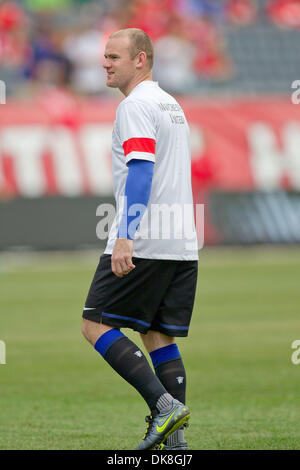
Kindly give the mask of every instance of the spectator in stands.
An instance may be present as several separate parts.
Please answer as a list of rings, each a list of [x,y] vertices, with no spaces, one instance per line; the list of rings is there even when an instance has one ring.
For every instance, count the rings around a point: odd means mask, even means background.
[[[0,65],[1,79],[5,81],[6,85],[6,91],[8,96],[12,95],[18,87],[23,82],[23,77],[22,73],[24,65],[30,53],[30,49],[28,41],[28,27],[29,25],[27,16],[20,6],[11,1],[2,1],[0,5]]]
[[[115,7],[108,8],[103,4],[89,2],[79,9],[80,21],[72,32],[66,36],[62,46],[62,51],[72,64],[71,85],[75,92],[82,95],[96,96],[105,93],[110,93],[115,94],[116,90],[107,90],[106,81],[106,74],[101,64],[104,54],[104,47],[110,34],[125,27],[127,19],[126,13]]]
[[[293,28],[300,29],[300,0],[271,0],[267,6],[267,12],[270,20],[278,26],[283,27]]]
[[[231,25],[238,26],[247,26],[252,24],[256,21],[257,17],[257,7],[253,0],[229,0],[226,4],[226,13],[227,19]]]
[[[189,39],[184,28],[184,22],[178,17],[174,16],[169,20],[168,29],[168,33],[156,41],[154,45],[155,51],[155,62],[153,72],[155,79],[157,79],[162,88],[171,93],[185,94],[195,89],[196,81],[196,77],[193,70],[193,65],[196,54],[196,48]]]
[[[81,23],[76,31],[67,36],[63,42],[62,51],[72,64],[71,84],[74,91],[79,94],[88,95],[96,95],[102,92],[106,89],[106,83],[105,72],[101,66],[101,62],[104,52],[104,48],[106,41],[105,33],[100,30],[99,25],[102,11],[93,7],[87,8],[81,16]]]
[[[231,61],[226,50],[224,40],[217,27],[216,23],[212,22],[210,18],[206,16],[199,16],[201,17],[189,18],[186,22],[186,28],[190,41],[195,45],[196,51],[193,66],[195,74],[201,79],[205,79],[224,80],[232,77],[233,69]]]
[[[179,4],[181,3],[186,15],[192,16],[204,16],[208,18],[213,21],[218,21],[222,19],[224,8],[224,2],[219,0],[182,0]]]
[[[125,26],[127,28],[133,27],[142,29],[144,31],[150,36],[153,42],[167,33],[167,27],[170,15],[172,11],[172,2],[169,0],[130,0],[123,11],[127,19]]]
[[[27,63],[24,70],[25,77],[29,78],[35,78],[36,71],[41,61],[44,64],[52,62],[55,64],[63,64],[67,61],[61,52],[55,36],[56,34],[55,27],[50,20],[50,17],[40,16],[35,19],[35,31],[33,31],[33,35],[31,41],[31,55]]]

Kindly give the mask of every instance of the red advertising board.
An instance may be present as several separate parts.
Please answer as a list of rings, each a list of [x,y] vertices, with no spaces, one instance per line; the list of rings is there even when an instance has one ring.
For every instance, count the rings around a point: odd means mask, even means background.
[[[0,191],[13,196],[36,197],[47,195],[62,195],[69,196],[89,194],[108,195],[112,193],[111,172],[111,135],[118,101],[104,99],[92,102],[76,101],[72,96],[62,92],[54,91],[44,95],[42,99],[29,103],[10,103],[0,106]],[[193,189],[218,189],[227,191],[252,190],[300,189],[300,105],[292,104],[290,97],[263,97],[252,99],[224,99],[178,98],[190,125],[191,132]]]

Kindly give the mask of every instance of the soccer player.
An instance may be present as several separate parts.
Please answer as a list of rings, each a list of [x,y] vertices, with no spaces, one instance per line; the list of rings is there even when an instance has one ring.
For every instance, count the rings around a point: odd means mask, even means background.
[[[107,75],[107,86],[117,88],[126,96],[117,109],[112,139],[112,164],[114,193],[116,200],[116,216],[110,232],[105,252],[101,257],[89,291],[83,313],[82,333],[85,337],[116,372],[134,387],[141,395],[149,406],[150,414],[146,419],[148,426],[146,433],[137,450],[158,448],[171,449],[187,449],[187,444],[184,438],[184,429],[191,412],[185,404],[186,373],[175,338],[187,336],[193,307],[197,278],[198,250],[194,219],[191,180],[190,144],[189,129],[183,111],[175,99],[164,91],[152,80],[153,48],[150,38],[142,30],[130,28],[116,32],[110,36],[106,46],[103,65]],[[124,327],[130,328],[139,332],[152,361],[155,374],[144,355],[135,344],[119,330]]]

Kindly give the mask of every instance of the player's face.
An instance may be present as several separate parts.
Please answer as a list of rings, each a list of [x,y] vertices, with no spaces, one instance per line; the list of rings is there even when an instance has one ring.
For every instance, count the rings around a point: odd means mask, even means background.
[[[111,38],[107,43],[105,50],[103,66],[107,74],[107,78],[106,85],[110,87],[119,88],[122,90],[126,89],[129,84],[134,77],[136,72],[135,61],[130,56],[128,46],[128,37],[118,37],[116,38]]]

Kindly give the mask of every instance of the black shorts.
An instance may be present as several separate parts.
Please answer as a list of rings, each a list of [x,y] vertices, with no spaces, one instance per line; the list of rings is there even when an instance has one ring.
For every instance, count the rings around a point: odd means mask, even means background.
[[[101,257],[89,291],[82,316],[86,319],[118,328],[130,328],[144,334],[149,330],[155,330],[171,336],[187,337],[193,308],[197,281],[198,265],[197,261],[156,260],[132,257],[133,264],[137,267],[121,278],[117,277],[111,270],[111,255],[103,254]]]

